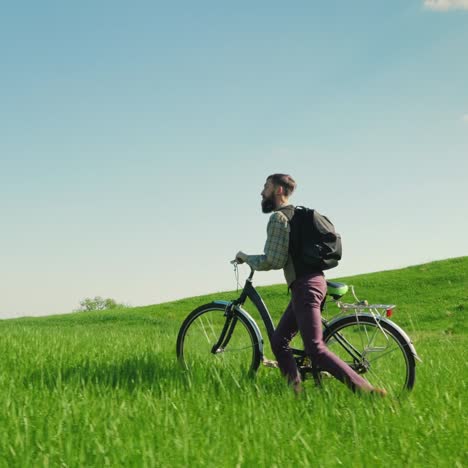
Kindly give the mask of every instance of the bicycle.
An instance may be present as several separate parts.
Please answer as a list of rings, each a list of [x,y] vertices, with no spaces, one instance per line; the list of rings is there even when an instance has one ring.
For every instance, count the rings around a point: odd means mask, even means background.
[[[420,360],[413,344],[405,331],[389,319],[396,305],[390,304],[370,304],[357,298],[353,286],[342,283],[327,281],[327,300],[322,306],[323,311],[332,301],[340,311],[329,320],[322,317],[324,340],[329,349],[375,386],[384,388],[391,394],[397,395],[414,388],[416,360]],[[216,300],[198,307],[188,315],[182,324],[177,337],[177,357],[182,366],[187,370],[205,369],[209,371],[226,372],[235,378],[243,374],[254,375],[262,362],[270,366],[274,361],[267,361],[263,353],[263,338],[257,323],[243,307],[248,298],[254,305],[263,321],[269,340],[275,329],[271,316],[266,305],[252,282],[254,271],[252,269],[238,298],[232,301]],[[302,349],[292,348],[302,379],[313,378],[320,387],[326,373],[313,364]],[[340,300],[349,290],[355,298],[355,303],[345,303]],[[233,264],[238,278],[237,263]]]

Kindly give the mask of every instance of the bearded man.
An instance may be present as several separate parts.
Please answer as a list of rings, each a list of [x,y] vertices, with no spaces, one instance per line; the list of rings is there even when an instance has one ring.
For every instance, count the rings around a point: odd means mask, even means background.
[[[247,263],[253,270],[264,271],[283,268],[286,281],[291,291],[291,299],[271,339],[271,348],[276,357],[278,366],[296,393],[300,393],[302,389],[301,377],[289,343],[296,334],[300,332],[306,353],[314,365],[334,376],[354,391],[371,392],[386,396],[386,390],[374,387],[347,364],[329,350],[323,340],[321,316],[321,306],[326,296],[327,286],[323,271],[292,259],[289,246],[290,234],[290,222],[294,214],[294,206],[289,203],[289,198],[297,187],[294,179],[288,174],[272,174],[267,178],[261,193],[261,204],[263,213],[271,214],[267,227],[267,236],[263,255],[249,255],[241,251],[236,254],[236,262]]]

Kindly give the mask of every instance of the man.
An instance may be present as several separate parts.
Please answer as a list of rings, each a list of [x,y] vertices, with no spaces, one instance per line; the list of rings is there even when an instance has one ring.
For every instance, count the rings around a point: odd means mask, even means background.
[[[272,350],[276,357],[280,369],[297,394],[302,391],[301,377],[289,345],[293,337],[300,331],[306,353],[317,366],[331,374],[352,389],[386,395],[385,390],[374,387],[337,356],[330,352],[323,341],[321,317],[321,305],[326,295],[327,287],[323,271],[311,268],[298,262],[295,267],[289,251],[289,240],[290,226],[289,221],[294,214],[294,206],[289,204],[289,198],[297,186],[291,176],[284,174],[273,174],[268,177],[261,193],[263,213],[272,213],[267,226],[267,237],[263,255],[249,255],[241,251],[236,254],[236,262],[246,263],[255,270],[263,271],[283,268],[286,281],[291,291],[291,300],[276,329],[271,341]]]

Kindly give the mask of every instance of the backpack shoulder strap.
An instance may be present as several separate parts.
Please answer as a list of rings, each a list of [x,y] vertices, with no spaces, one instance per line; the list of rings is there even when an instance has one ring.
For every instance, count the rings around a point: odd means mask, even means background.
[[[288,205],[288,206],[281,208],[277,211],[281,211],[287,218],[289,222],[291,221],[295,213],[295,207],[292,205]]]

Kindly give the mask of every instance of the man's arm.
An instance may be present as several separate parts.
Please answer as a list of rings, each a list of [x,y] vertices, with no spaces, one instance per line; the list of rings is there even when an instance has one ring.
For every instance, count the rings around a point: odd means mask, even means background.
[[[287,261],[289,248],[289,224],[285,215],[280,212],[274,212],[270,218],[267,227],[267,238],[264,249],[264,254],[256,255],[248,255],[240,251],[235,257],[250,266],[255,270],[263,271],[283,268]]]

